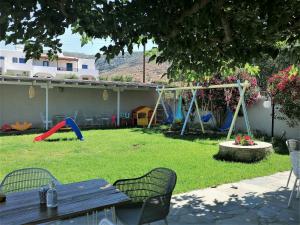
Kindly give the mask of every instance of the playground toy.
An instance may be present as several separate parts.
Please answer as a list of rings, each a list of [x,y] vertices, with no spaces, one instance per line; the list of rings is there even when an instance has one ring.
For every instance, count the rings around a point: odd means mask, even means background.
[[[32,124],[25,121],[26,122],[21,123],[17,121],[15,124],[11,124],[11,128],[18,131],[24,131],[32,127]]]
[[[180,123],[178,122],[182,122],[183,118],[182,109],[182,97],[180,94],[178,101],[176,114],[175,118],[175,122]]]
[[[224,132],[228,130],[229,129],[233,119],[233,115],[234,115],[232,111],[228,106],[226,112],[226,117],[224,122],[222,126],[220,126],[222,127],[218,129],[219,131]]]
[[[5,132],[12,130],[11,126],[8,124],[4,124],[1,126],[1,130]]]
[[[155,116],[158,106],[161,103],[164,107],[164,102],[162,98],[164,92],[169,91],[173,92],[178,90],[185,91],[191,91],[192,95],[192,98],[189,105],[188,111],[185,117],[181,132],[181,135],[183,135],[192,110],[194,104],[195,104],[196,110],[199,120],[203,134],[205,132],[203,124],[203,120],[209,119],[207,114],[206,117],[201,117],[201,116],[198,104],[196,100],[197,92],[200,90],[211,89],[238,88],[239,94],[240,92],[240,97],[234,113],[227,107],[226,119],[224,123],[220,129],[222,131],[227,131],[228,129],[227,140],[231,139],[230,138],[241,106],[242,106],[243,113],[248,135],[252,136],[250,128],[246,106],[244,99],[244,97],[246,90],[250,85],[248,81],[241,83],[238,79],[237,83],[226,84],[205,86],[200,86],[198,83],[196,86],[184,87],[177,87],[165,88],[165,86],[156,89],[159,95],[152,115],[148,124],[148,128],[150,128]],[[229,101],[232,95],[232,91],[225,89],[225,100],[229,105]],[[168,113],[165,109],[165,114],[168,115]]]
[[[60,122],[53,127],[48,131],[34,138],[34,142],[39,141],[41,141],[45,139],[55,133],[60,129],[65,126],[69,126],[75,133],[78,139],[82,141],[83,141],[83,137],[79,128],[75,122],[72,118],[69,117],[64,120]]]
[[[132,115],[134,123],[138,125],[139,126],[147,126],[153,114],[153,109],[149,108],[151,107],[143,106],[141,106],[136,108],[132,111]],[[152,121],[154,119],[153,117]]]
[[[171,106],[168,104],[164,105],[166,106],[167,113],[168,115],[165,121],[163,122],[166,124],[172,124],[174,120],[174,118]]]

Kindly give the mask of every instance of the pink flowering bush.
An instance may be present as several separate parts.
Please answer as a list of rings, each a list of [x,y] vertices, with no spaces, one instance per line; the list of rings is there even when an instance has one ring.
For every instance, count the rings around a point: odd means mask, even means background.
[[[279,110],[283,115],[283,117],[277,117],[277,118],[286,120],[291,127],[297,125],[300,119],[300,78],[299,71],[300,71],[299,67],[292,65],[283,70],[279,71],[277,74],[273,74],[268,80],[268,90],[272,97],[272,99],[276,105],[280,105]]]

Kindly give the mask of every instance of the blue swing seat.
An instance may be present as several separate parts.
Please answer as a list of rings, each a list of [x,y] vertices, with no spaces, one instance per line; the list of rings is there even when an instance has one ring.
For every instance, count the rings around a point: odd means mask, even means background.
[[[213,118],[213,117],[212,113],[208,113],[206,114],[202,116],[201,115],[201,120],[206,123],[210,121],[209,120]]]
[[[168,118],[165,119],[164,124],[172,124],[174,120],[173,112],[171,106],[168,104],[164,104],[166,105],[166,109],[168,114]]]
[[[218,129],[219,131],[224,132],[228,130],[229,130],[230,127],[233,119],[233,113],[231,109],[229,108],[227,108],[225,121],[223,125],[222,124],[221,128]]]

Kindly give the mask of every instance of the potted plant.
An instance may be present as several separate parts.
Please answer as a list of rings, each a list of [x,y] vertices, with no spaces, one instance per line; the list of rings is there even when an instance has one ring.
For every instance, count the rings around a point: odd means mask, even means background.
[[[251,136],[247,135],[238,135],[235,137],[235,141],[234,143],[235,145],[250,146],[255,145],[255,143],[253,139],[252,140]]]

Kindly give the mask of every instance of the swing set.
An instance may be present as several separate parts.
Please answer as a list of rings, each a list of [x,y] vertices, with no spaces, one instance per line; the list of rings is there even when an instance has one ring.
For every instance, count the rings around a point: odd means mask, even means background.
[[[229,140],[232,134],[238,114],[241,106],[243,111],[244,119],[248,135],[252,137],[248,116],[244,99],[245,94],[246,90],[250,85],[248,81],[241,83],[238,79],[237,83],[226,84],[205,86],[200,86],[198,83],[196,86],[182,87],[174,87],[166,88],[163,85],[161,88],[157,87],[158,97],[154,110],[148,125],[148,128],[150,128],[155,117],[159,103],[163,106],[164,111],[167,118],[173,118],[173,115],[168,115],[173,111],[168,110],[164,102],[163,97],[164,93],[169,92],[174,92],[174,95],[178,91],[190,91],[192,95],[191,101],[190,101],[187,113],[184,117],[182,111],[182,95],[179,96],[178,101],[177,108],[174,120],[178,120],[182,121],[184,118],[184,122],[180,134],[183,136],[194,105],[196,109],[197,114],[201,127],[202,133],[205,133],[203,122],[208,122],[209,120],[213,120],[213,116],[211,112],[204,115],[201,115],[198,104],[196,98],[198,91],[218,89],[225,89],[225,101],[227,102],[227,106],[225,122],[219,130],[223,132],[228,131],[226,140]],[[233,113],[229,107],[229,102],[233,93],[228,89],[230,88],[238,88],[240,96],[235,112]],[[208,109],[211,104],[212,109],[211,95],[209,97],[209,101],[204,108]]]

